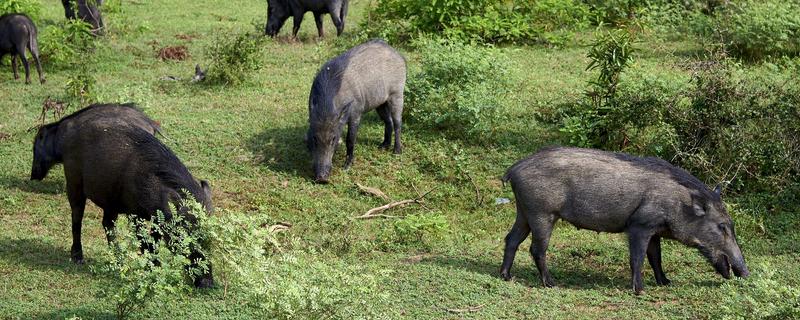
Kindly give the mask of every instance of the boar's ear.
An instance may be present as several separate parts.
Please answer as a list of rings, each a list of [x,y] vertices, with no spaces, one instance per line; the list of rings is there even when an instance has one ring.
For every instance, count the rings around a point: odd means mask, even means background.
[[[701,217],[705,215],[706,213],[706,205],[705,205],[703,200],[702,200],[698,197],[693,195],[692,198],[692,205],[693,211],[696,216]]]
[[[721,195],[722,186],[721,184],[717,184],[714,190],[713,190],[716,195],[719,196]]]
[[[209,183],[205,180],[200,180],[200,184],[203,190],[207,197],[211,198],[211,189]]]

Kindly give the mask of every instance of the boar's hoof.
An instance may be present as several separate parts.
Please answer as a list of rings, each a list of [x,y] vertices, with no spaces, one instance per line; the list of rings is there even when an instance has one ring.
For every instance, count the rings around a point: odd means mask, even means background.
[[[45,80],[44,78],[40,80],[40,84],[45,84],[46,80],[46,78]]]
[[[393,153],[396,155],[398,155],[402,154],[402,149],[396,148],[395,149]]]
[[[82,265],[86,262],[85,261],[83,257],[72,257],[71,260],[74,263],[78,265]]]
[[[505,281],[510,281],[512,277],[510,273],[511,272],[503,271],[502,271],[500,275],[501,278]]]
[[[644,294],[644,290],[641,288],[637,288],[639,289],[635,289],[634,292],[635,295],[640,296]]]
[[[379,144],[378,148],[384,150],[388,150],[390,146],[390,143],[382,143],[380,144]]]
[[[672,282],[669,279],[665,278],[662,280],[657,280],[657,284],[659,285],[666,286],[670,284]]]

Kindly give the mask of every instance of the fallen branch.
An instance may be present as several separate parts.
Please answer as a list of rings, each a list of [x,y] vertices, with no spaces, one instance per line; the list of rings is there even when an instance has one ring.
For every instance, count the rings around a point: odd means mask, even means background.
[[[446,311],[454,313],[459,313],[476,312],[481,310],[485,305],[480,305],[478,306],[454,309],[445,309]]]
[[[379,213],[395,207],[404,206],[408,204],[421,204],[423,203],[422,199],[437,188],[434,188],[414,199],[408,199],[389,203],[382,206],[371,209],[364,214],[353,218],[358,219],[367,219],[379,217],[390,218],[399,218],[401,217],[382,214]]]
[[[391,200],[390,199],[385,193],[380,190],[379,189],[370,187],[364,186],[356,182],[356,186],[359,188],[361,192],[375,196],[383,199],[387,201]]]
[[[483,202],[483,198],[480,193],[479,189],[476,183],[472,177],[468,172],[465,172],[465,174],[473,185],[475,191],[477,204],[478,207],[482,206]]]

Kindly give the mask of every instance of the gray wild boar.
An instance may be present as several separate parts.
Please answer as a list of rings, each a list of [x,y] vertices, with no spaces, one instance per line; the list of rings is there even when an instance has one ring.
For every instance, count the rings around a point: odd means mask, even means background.
[[[392,134],[394,130],[394,154],[402,153],[401,133],[404,89],[406,77],[406,67],[404,58],[394,49],[381,40],[371,40],[349,50],[324,64],[313,82],[309,99],[309,129],[306,139],[312,157],[315,180],[320,183],[327,183],[331,172],[332,159],[345,124],[349,125],[346,140],[347,157],[344,167],[348,168],[352,165],[357,133],[362,115],[367,112],[375,109],[385,124],[384,140],[379,147],[386,148],[390,147]]]
[[[36,140],[43,140],[41,145],[61,145],[61,154],[67,186],[67,194],[72,213],[72,230],[73,242],[70,255],[75,263],[82,263],[84,257],[82,252],[81,235],[82,222],[86,200],[90,200],[103,210],[102,224],[108,235],[108,240],[112,242],[114,225],[119,213],[129,214],[141,219],[149,219],[160,210],[168,220],[175,214],[183,216],[190,224],[190,230],[194,228],[196,219],[184,205],[181,200],[192,198],[201,203],[207,212],[212,213],[211,193],[207,182],[195,180],[188,170],[172,152],[149,132],[135,126],[109,122],[96,121],[84,123],[69,130],[57,130],[47,137],[42,137],[42,133],[48,130],[47,126],[41,128]],[[209,287],[214,284],[210,266],[205,273],[195,278],[194,283],[196,287]],[[192,262],[206,259],[200,248],[192,248],[189,258]],[[177,212],[173,212],[170,205],[174,206]]]
[[[519,244],[532,232],[533,238],[530,250],[544,286],[551,287],[554,283],[546,265],[546,252],[554,223],[561,218],[580,229],[614,233],[626,232],[628,236],[633,289],[636,294],[641,294],[643,290],[641,270],[645,253],[654,272],[657,283],[664,286],[670,283],[662,270],[660,238],[674,239],[699,250],[725,279],[730,278],[730,268],[738,277],[747,277],[749,273],[735,236],[733,222],[720,197],[719,187],[713,191],[691,174],[660,159],[650,157],[643,158],[591,149],[548,147],[510,167],[502,180],[511,183],[516,200],[517,214],[515,223],[507,236],[500,276],[507,281],[511,278],[510,270]]]
[[[18,56],[21,60],[25,70],[25,83],[30,84],[30,67],[26,55],[26,51],[30,51],[36,65],[38,75],[41,84],[45,83],[39,58],[39,52],[37,38],[37,29],[32,20],[28,17],[22,14],[5,14],[0,17],[0,59],[7,54],[11,54],[12,64],[12,70],[15,79],[19,79],[17,63]]]
[[[138,127],[153,135],[160,131],[160,126],[146,115],[133,104],[94,104],[73,113],[54,123],[41,127],[34,142],[33,157],[33,163],[31,173],[31,180],[41,180],[45,178],[49,171],[55,164],[62,163],[64,150],[63,140],[52,138],[74,132],[80,126],[87,123],[102,123],[123,126],[128,125]]]
[[[347,13],[349,0],[268,0],[268,15],[265,30],[266,35],[271,36],[275,36],[289,17],[293,17],[293,27],[292,34],[296,39],[304,14],[309,11],[313,13],[320,38],[324,37],[322,19],[322,14],[329,13],[334,24],[337,30],[337,36],[343,32]]]

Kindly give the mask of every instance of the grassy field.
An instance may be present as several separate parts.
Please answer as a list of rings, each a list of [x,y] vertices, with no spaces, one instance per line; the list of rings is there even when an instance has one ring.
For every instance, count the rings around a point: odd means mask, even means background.
[[[195,62],[205,65],[205,49],[220,34],[235,34],[263,27],[266,9],[265,1],[123,1],[129,32],[115,34],[113,16],[108,17],[112,32],[98,42],[96,76],[100,102],[135,102],[163,126],[164,140],[196,177],[211,181],[216,208],[266,217],[271,221],[292,223],[291,230],[277,235],[285,254],[373,278],[380,297],[363,296],[371,314],[387,318],[548,318],[718,318],[754,303],[749,298],[759,298],[758,282],[796,288],[800,286],[798,208],[786,208],[763,221],[753,220],[739,198],[727,199],[739,231],[739,242],[754,276],[746,280],[723,281],[695,250],[668,241],[664,248],[664,265],[673,285],[658,288],[648,266],[645,271],[645,295],[635,297],[631,292],[626,238],[622,235],[600,234],[560,224],[554,232],[548,257],[558,288],[543,288],[527,251],[529,240],[522,244],[513,269],[515,280],[506,283],[498,278],[504,238],[515,217],[513,204],[495,205],[495,198],[513,198],[510,187],[503,187],[498,179],[509,165],[542,146],[559,142],[557,129],[537,122],[535,115],[560,102],[582,94],[588,79],[586,48],[577,44],[558,49],[532,46],[501,48],[511,59],[514,87],[508,105],[508,124],[502,127],[502,142],[489,147],[453,141],[410,121],[404,128],[404,154],[397,156],[377,148],[384,128],[376,114],[369,114],[361,126],[354,167],[343,172],[343,151],[336,155],[331,185],[312,184],[310,158],[301,139],[307,126],[307,97],[316,69],[336,53],[335,28],[326,16],[326,39],[317,41],[312,15],[307,15],[298,42],[287,40],[288,25],[276,40],[267,41],[263,69],[248,83],[237,88],[189,84]],[[101,225],[101,210],[89,204],[82,229],[86,265],[75,265],[69,261],[70,217],[62,169],[56,166],[44,181],[29,181],[32,142],[42,102],[49,96],[59,97],[72,70],[45,68],[47,83],[26,85],[14,80],[7,62],[0,70],[0,318],[113,318],[113,305],[98,292],[112,281],[91,271],[106,244]],[[133,318],[244,318],[277,316],[249,305],[216,289],[177,295],[151,304]],[[442,215],[448,224],[442,238],[405,242],[395,240],[395,219],[351,220],[384,201],[361,194],[355,182],[380,189],[395,200],[413,198],[431,189],[424,206],[409,206],[391,213],[398,215]],[[661,42],[644,46],[634,68],[635,73],[688,78],[688,72],[675,66],[691,57],[692,44]],[[160,61],[154,49],[170,45],[186,45],[192,57],[182,62]],[[39,28],[63,19],[63,8],[56,2],[46,0]],[[347,32],[354,32],[369,1],[352,0]],[[415,52],[405,52],[413,69],[417,62]],[[159,80],[166,75],[182,77],[180,81]]]

